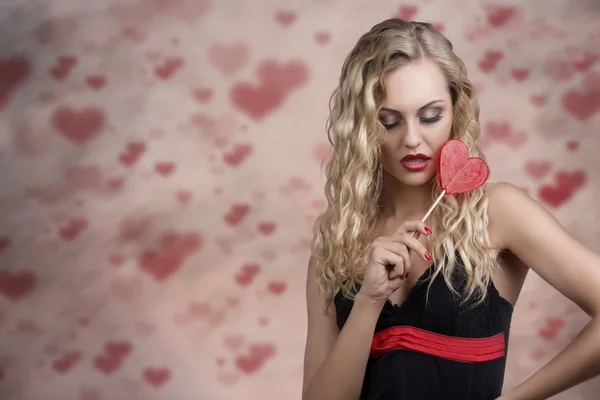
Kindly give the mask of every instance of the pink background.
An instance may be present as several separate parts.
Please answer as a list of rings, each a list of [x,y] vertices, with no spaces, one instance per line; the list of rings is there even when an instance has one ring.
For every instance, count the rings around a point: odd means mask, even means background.
[[[600,7],[595,0],[538,0],[489,3],[475,0],[426,0],[411,2],[350,0],[258,1],[223,0],[53,1],[30,0],[0,4],[0,128],[0,398],[9,400],[230,399],[299,399],[306,326],[304,288],[312,220],[324,208],[320,164],[328,149],[324,128],[329,96],[337,81],[343,60],[360,35],[379,21],[394,16],[432,22],[452,40],[480,93],[484,138],[493,181],[506,180],[524,188],[548,207],[575,236],[600,251],[598,134],[600,126]],[[572,340],[588,319],[580,310],[531,272],[515,310],[505,386],[518,384]],[[560,399],[596,399],[600,380],[591,381],[561,395]]]

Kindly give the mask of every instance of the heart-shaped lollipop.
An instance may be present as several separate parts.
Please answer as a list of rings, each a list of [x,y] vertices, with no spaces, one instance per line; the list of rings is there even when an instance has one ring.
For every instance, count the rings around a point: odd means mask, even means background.
[[[483,159],[476,157],[469,157],[468,149],[465,143],[457,139],[451,139],[442,146],[438,162],[438,177],[442,192],[422,219],[423,223],[428,217],[444,195],[462,193],[476,189],[484,185],[489,176],[489,167]]]
[[[467,192],[479,188],[487,181],[489,174],[489,167],[483,159],[476,157],[469,157],[469,153],[466,144],[457,139],[453,139],[446,142],[441,150],[438,165],[438,176],[441,188],[445,191],[445,194],[454,194]]]

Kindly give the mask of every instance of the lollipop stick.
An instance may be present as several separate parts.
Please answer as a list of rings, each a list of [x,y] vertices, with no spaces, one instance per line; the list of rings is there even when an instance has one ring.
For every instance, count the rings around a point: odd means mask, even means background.
[[[422,219],[421,222],[425,222],[425,221],[430,215],[436,206],[441,200],[445,194],[446,190],[443,190],[436,200],[430,208]],[[416,236],[418,232],[416,231],[412,233],[412,236],[414,237]]]
[[[432,212],[436,206],[441,200],[445,194],[447,190],[443,190],[436,200],[430,208],[422,219],[421,222],[425,222],[425,221],[429,216]],[[395,265],[388,264],[387,266],[388,272],[391,272],[395,266]],[[414,238],[418,233],[418,231],[415,231],[411,233]],[[410,249],[408,249],[409,253],[410,255]]]
[[[422,219],[421,222],[425,222],[425,221],[433,211],[436,206],[441,200],[445,194],[446,190],[443,190],[436,200],[430,208]]]

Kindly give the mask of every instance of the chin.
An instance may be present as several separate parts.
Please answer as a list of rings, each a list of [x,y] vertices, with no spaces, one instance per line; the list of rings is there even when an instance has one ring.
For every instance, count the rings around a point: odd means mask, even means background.
[[[404,185],[411,187],[415,187],[422,186],[429,184],[435,176],[436,172],[436,166],[430,165],[425,170],[418,172],[408,172],[403,168],[397,169],[390,174],[397,180]]]
[[[429,174],[424,174],[420,176],[417,176],[419,177],[413,175],[408,177],[402,177],[402,179],[399,179],[404,185],[412,187],[416,187],[428,185],[431,181],[433,176]]]
[[[411,187],[415,187],[422,186],[429,184],[434,176],[435,175],[427,171],[415,173],[408,173],[402,172],[393,174],[394,178],[404,185]]]

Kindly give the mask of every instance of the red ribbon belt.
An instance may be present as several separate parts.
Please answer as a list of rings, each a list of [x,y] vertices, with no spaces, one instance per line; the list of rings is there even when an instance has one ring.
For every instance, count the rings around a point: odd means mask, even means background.
[[[502,358],[505,354],[505,340],[503,332],[487,338],[462,338],[443,335],[410,326],[394,326],[381,331],[374,335],[370,353],[371,357],[377,358],[389,350],[405,350],[414,351],[452,360],[466,362],[484,362]]]

